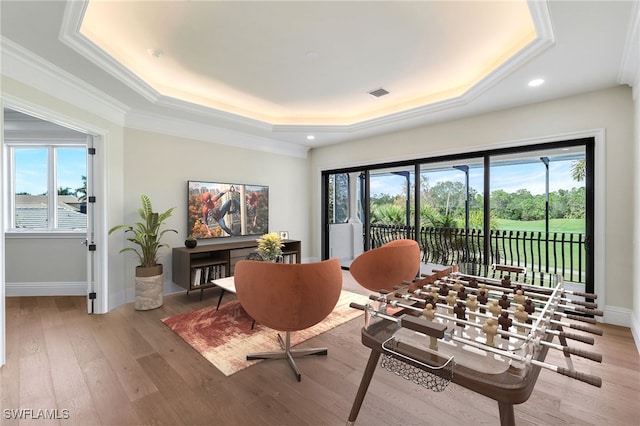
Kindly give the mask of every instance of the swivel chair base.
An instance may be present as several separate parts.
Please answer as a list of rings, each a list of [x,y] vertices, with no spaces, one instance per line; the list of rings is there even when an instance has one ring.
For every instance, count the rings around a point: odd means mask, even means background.
[[[309,348],[291,349],[290,340],[290,333],[288,330],[285,335],[285,342],[278,333],[277,337],[282,350],[280,351],[256,353],[247,355],[246,360],[271,359],[287,359],[290,366],[299,382],[301,381],[301,374],[294,360],[296,358],[313,355],[327,355],[327,348]]]

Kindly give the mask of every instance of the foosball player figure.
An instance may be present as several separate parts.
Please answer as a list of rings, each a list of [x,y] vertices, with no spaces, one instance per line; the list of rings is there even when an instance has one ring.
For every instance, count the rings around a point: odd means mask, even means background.
[[[458,299],[465,300],[467,297],[467,293],[464,287],[462,287],[457,291],[457,295]]]
[[[516,289],[514,296],[513,295],[514,302],[520,305],[524,305],[526,298],[522,289],[520,288],[521,289]]]
[[[477,278],[469,278],[468,282],[468,286],[472,288],[478,288]]]
[[[497,333],[498,326],[494,318],[488,318],[485,323],[482,327],[483,332],[486,334],[486,344],[490,346],[495,346],[494,341],[494,337]]]
[[[502,308],[503,309],[507,309],[509,308],[511,304],[507,294],[503,294],[500,299],[499,304]]]
[[[449,288],[446,283],[441,283],[439,287],[439,295],[443,297],[444,297],[448,296],[449,292]]]
[[[453,290],[457,292],[463,287],[463,285],[460,280],[455,280],[452,286]]]
[[[506,276],[503,276],[501,283],[503,287],[509,288],[511,287],[511,283],[510,276],[508,275],[504,275]]]
[[[478,291],[477,300],[481,305],[486,305],[488,301],[488,297],[486,291],[484,290],[480,290]],[[485,308],[481,307],[480,308],[480,313],[484,313],[486,312]]]
[[[475,314],[472,312],[476,312],[478,307],[478,303],[476,295],[469,295],[466,301],[466,304],[467,308],[470,312],[469,316],[470,320],[475,320]]]
[[[435,303],[437,303],[439,299],[439,296],[438,287],[434,285],[431,285],[429,290],[430,292],[430,294],[433,299]],[[435,307],[435,304],[434,305]]]
[[[489,306],[489,310],[492,315],[497,318],[501,313],[502,309],[498,301],[498,300],[493,299],[495,300],[492,300]]]
[[[425,318],[430,321],[433,321],[435,317],[435,311],[433,306],[431,303],[427,303],[422,313]]]
[[[454,308],[454,313],[458,319],[466,320],[466,308],[464,302],[460,301],[459,300]],[[464,324],[460,322],[456,322],[456,325],[460,327],[464,327]]]
[[[436,306],[437,300],[436,298],[435,300],[432,294],[427,294],[425,297],[424,301],[425,305],[430,304],[432,305],[432,307]]]
[[[518,304],[514,313],[514,316],[517,321],[518,322],[522,324],[529,322],[528,319],[528,314],[525,310],[524,305],[520,304]],[[518,332],[523,333],[526,329],[522,326],[517,326],[517,328]]]
[[[513,320],[509,318],[509,314],[508,311],[503,311],[498,319],[498,322],[501,327],[503,331],[508,331],[511,326],[513,322]]]
[[[448,293],[447,297],[446,295],[446,301],[449,306],[452,307],[454,306],[457,300],[457,294],[455,291],[451,290]]]
[[[429,321],[433,321],[435,317],[435,312],[434,307],[435,306],[428,302],[422,312],[423,316]],[[429,347],[433,350],[437,350],[438,348],[437,341],[438,343],[438,338],[433,336],[429,336],[430,338],[430,342]]]
[[[533,304],[531,299],[526,299],[524,306],[524,310],[529,314],[533,314],[535,311],[535,307]],[[527,323],[530,324],[532,323],[532,319],[528,318],[530,319],[527,319]]]

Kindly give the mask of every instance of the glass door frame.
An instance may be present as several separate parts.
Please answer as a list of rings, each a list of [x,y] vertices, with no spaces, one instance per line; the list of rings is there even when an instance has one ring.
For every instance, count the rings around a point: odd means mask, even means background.
[[[371,172],[387,168],[407,167],[414,166],[415,170],[415,195],[414,200],[416,212],[420,212],[420,169],[424,164],[448,161],[463,161],[470,158],[484,158],[484,218],[490,218],[490,197],[486,194],[491,194],[490,176],[491,156],[522,153],[567,147],[584,146],[586,162],[585,191],[585,244],[586,250],[585,257],[585,291],[594,293],[595,283],[595,267],[594,258],[595,236],[595,150],[596,136],[586,136],[577,138],[537,143],[532,144],[440,156],[436,157],[394,162],[322,171],[321,198],[323,202],[322,217],[323,231],[321,237],[321,251],[322,259],[329,258],[328,207],[327,202],[329,175],[337,173],[350,173],[359,172],[364,174],[363,192],[362,196],[364,233],[369,236],[370,228],[370,188],[369,184]],[[488,239],[484,239],[484,259],[489,259],[490,249]],[[491,225],[490,220],[484,220],[484,235],[489,235]],[[416,230],[420,227],[418,214],[416,213],[414,223]],[[365,250],[370,249],[368,238],[364,238]],[[416,239],[420,245],[420,233],[416,231]]]

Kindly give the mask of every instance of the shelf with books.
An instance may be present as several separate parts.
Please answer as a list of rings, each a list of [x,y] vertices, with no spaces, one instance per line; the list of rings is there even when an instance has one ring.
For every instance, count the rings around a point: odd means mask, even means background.
[[[172,281],[186,289],[188,295],[191,290],[200,290],[200,298],[204,289],[217,287],[211,281],[233,275],[235,264],[242,259],[246,259],[248,255],[256,251],[257,245],[256,240],[249,240],[205,245],[199,245],[194,248],[176,247],[172,249]],[[301,255],[301,242],[294,240],[285,240],[283,250],[283,262],[288,263],[300,263]]]

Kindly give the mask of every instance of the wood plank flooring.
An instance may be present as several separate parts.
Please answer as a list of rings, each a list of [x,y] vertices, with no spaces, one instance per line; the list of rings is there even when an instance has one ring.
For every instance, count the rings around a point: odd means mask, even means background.
[[[87,315],[85,300],[79,297],[7,297],[7,364],[0,369],[0,424],[119,425],[157,424],[178,425],[345,425],[369,352],[360,342],[361,317],[308,341],[309,346],[328,346],[329,356],[300,360],[298,364],[303,376],[299,384],[285,361],[264,361],[227,378],[162,324],[160,318],[217,303],[218,291],[209,289],[200,302],[198,293],[166,296],[164,307],[146,312],[134,311],[132,304],[122,305],[106,315]],[[574,357],[576,368],[603,377],[603,386],[599,389],[543,369],[530,400],[514,407],[517,425],[637,425],[640,421],[640,358],[628,328],[604,325],[604,336],[598,338],[594,350],[603,354],[602,365]],[[439,394],[411,384],[379,368],[372,382],[356,424],[361,425],[499,425],[497,403],[453,384]],[[41,410],[57,410],[57,419],[15,419],[12,410],[32,410],[34,416]],[[551,351],[548,361],[565,366],[560,352]],[[231,300],[235,295],[225,295],[225,301]]]

